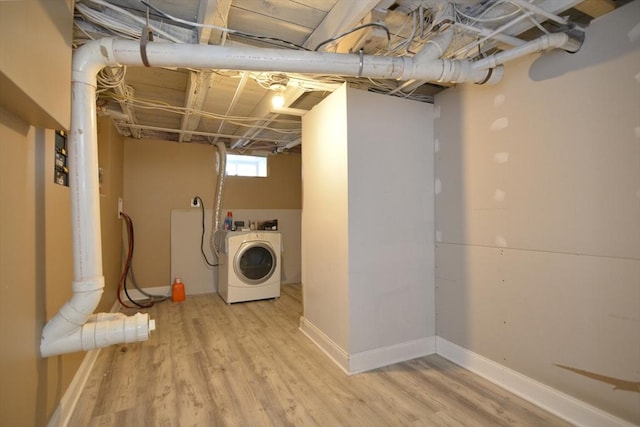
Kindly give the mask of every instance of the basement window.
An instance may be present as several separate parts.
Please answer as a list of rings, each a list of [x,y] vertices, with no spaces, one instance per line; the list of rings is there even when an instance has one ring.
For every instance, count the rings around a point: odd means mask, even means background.
[[[229,176],[262,177],[267,177],[267,157],[243,155],[239,155],[227,154],[226,159],[226,174]]]

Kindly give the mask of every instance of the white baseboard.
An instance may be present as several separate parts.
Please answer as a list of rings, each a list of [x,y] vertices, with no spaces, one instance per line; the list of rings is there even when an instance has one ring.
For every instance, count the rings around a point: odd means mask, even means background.
[[[436,337],[433,336],[396,344],[362,352],[351,354],[349,362],[349,373],[354,374],[367,371],[421,357],[427,356],[436,353]]]
[[[397,363],[436,353],[436,341],[435,336],[392,345],[362,352],[350,354],[346,352],[319,329],[305,318],[301,316],[300,323],[300,330],[313,342],[331,358],[342,370],[349,375],[360,373]]]
[[[101,349],[95,349],[87,352],[80,365],[69,386],[61,399],[59,404],[46,427],[65,427],[67,426],[74,411],[95,363],[97,359]]]
[[[349,374],[349,355],[339,346],[334,342],[325,334],[303,316],[301,316],[299,330],[304,334],[334,362],[347,374]]]
[[[77,371],[55,410],[46,427],[66,427],[73,413],[101,350],[101,347],[87,352]],[[119,312],[119,304],[116,300],[111,308],[110,312]]]
[[[490,381],[534,404],[578,426],[591,427],[633,427],[633,424],[619,418],[530,378],[520,373],[455,344],[441,337],[436,337],[436,344],[437,354]]]

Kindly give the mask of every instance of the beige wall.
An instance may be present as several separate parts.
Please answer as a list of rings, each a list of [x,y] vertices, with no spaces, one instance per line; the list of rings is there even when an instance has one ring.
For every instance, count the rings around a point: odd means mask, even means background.
[[[70,121],[71,48],[73,0],[23,0],[21,1],[0,1],[0,106],[18,116],[33,125],[45,128],[55,128],[68,129]]]
[[[39,355],[40,336],[44,325],[70,297],[73,274],[69,188],[53,183],[55,142],[53,131],[34,128],[8,112],[0,109],[0,281],[0,354],[0,426],[41,426],[47,423],[74,376],[85,354],[81,352],[43,359]],[[113,305],[120,271],[121,235],[116,205],[110,196],[101,197],[103,241],[103,264],[106,283],[104,295],[97,311],[109,311]],[[103,127],[100,135],[111,134],[104,158],[109,159],[114,176],[111,181],[112,194],[122,194],[122,167],[123,140],[108,124],[106,132]]]
[[[213,145],[181,143],[162,141],[125,139],[124,198],[124,209],[134,222],[136,244],[134,259],[134,269],[139,285],[143,287],[170,285],[170,227],[171,209],[188,208],[191,199],[197,195],[202,198],[207,209],[212,208],[216,182],[216,149]],[[268,157],[269,178],[227,177],[222,206],[240,209],[301,209],[300,154],[282,154]]]
[[[640,100],[638,81],[638,41],[631,38],[640,12],[640,2],[634,2],[592,23],[582,50],[574,55],[556,52],[506,65],[505,81],[493,87],[463,85],[437,95],[436,212],[437,335],[619,417],[640,424],[640,395],[556,366],[562,365],[634,383],[640,380],[640,156],[639,134]]]
[[[124,227],[124,221],[118,217],[118,198],[122,198],[124,193],[123,187],[124,183],[124,137],[120,135],[107,118],[99,118],[98,123],[98,146],[99,166],[101,170],[102,181],[100,187],[100,204],[102,243],[103,271],[105,279],[105,286],[104,293],[96,312],[106,312],[110,311],[115,300],[122,268],[123,250],[122,240]]]
[[[47,359],[39,358],[39,346],[41,331],[46,320],[70,294],[70,268],[71,241],[68,233],[70,220],[68,188],[53,185],[53,132],[36,129],[4,111],[0,111],[0,231],[0,340],[3,344],[0,348],[0,425],[23,426],[38,426],[45,425],[80,363],[82,357],[76,354]]]

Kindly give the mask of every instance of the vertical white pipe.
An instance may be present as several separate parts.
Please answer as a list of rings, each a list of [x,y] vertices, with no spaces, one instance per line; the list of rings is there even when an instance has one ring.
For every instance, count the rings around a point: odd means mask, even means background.
[[[100,301],[104,286],[102,263],[98,169],[98,153],[96,113],[96,74],[104,65],[117,65],[108,61],[112,40],[90,44],[75,51],[73,59],[71,129],[69,133],[69,183],[71,206],[72,243],[74,280],[72,285],[73,295],[44,327],[40,347],[42,358],[82,350],[88,350],[118,343],[146,340],[156,325],[147,315],[138,313],[134,316],[105,320],[105,316],[92,316]]]
[[[85,281],[103,277],[102,264],[98,169],[97,127],[96,120],[95,86],[82,82],[72,82],[72,127],[69,133],[69,183],[71,203],[74,267],[74,277],[76,281]]]
[[[564,48],[570,51],[576,51],[580,46],[579,42],[572,39],[565,33],[555,33],[542,36],[512,49],[498,53],[477,61],[472,64],[472,69],[477,70],[492,68],[523,56],[534,53],[553,48]]]

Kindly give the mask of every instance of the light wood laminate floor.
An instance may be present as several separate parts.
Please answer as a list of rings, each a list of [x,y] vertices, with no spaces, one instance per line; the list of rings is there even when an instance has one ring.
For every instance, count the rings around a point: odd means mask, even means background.
[[[436,355],[425,357],[348,377],[320,350],[298,330],[302,308],[301,285],[283,285],[281,299],[226,305],[217,294],[190,296],[182,303],[162,302],[147,310],[157,322],[157,328],[147,342],[108,347],[101,351],[69,425],[74,426],[332,426],[563,426],[569,424]]]

